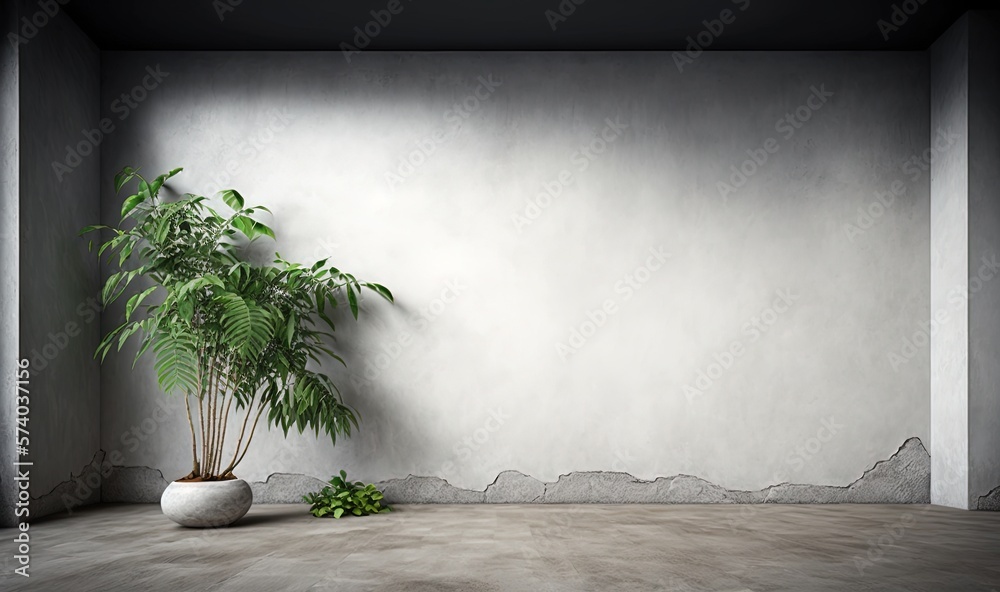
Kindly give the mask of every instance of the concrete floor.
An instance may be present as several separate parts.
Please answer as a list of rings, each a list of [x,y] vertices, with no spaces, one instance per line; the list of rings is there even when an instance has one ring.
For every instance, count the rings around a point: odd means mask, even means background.
[[[968,512],[929,506],[846,505],[683,506],[530,505],[400,506],[393,514],[336,520],[311,518],[302,505],[257,505],[242,521],[229,528],[204,531],[184,529],[164,519],[156,505],[106,505],[87,508],[69,517],[39,521],[31,527],[31,578],[9,575],[14,563],[7,558],[0,589],[79,592],[120,590],[181,591],[373,590],[384,591],[676,591],[931,591],[1000,592],[1000,513]],[[7,528],[1,535],[8,544],[16,532]]]

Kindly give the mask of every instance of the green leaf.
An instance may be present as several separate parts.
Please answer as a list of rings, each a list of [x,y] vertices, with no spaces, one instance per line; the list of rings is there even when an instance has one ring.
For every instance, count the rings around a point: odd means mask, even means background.
[[[78,236],[81,236],[87,233],[98,230],[109,228],[104,225],[88,225],[79,231]]]
[[[127,339],[136,333],[140,329],[140,325],[137,323],[132,323],[129,327],[120,334],[117,347],[117,351],[121,351],[122,348]]]
[[[335,508],[333,511],[334,518],[339,519],[344,513],[344,508]]]
[[[141,193],[128,197],[124,202],[121,211],[121,217],[124,218],[136,207],[146,199],[145,194]]]
[[[119,254],[119,267],[123,266],[125,262],[131,254],[134,248],[135,242],[129,242],[124,245]]]
[[[128,326],[128,323],[124,323],[110,332],[102,339],[95,351],[95,358],[99,356],[101,357],[102,362],[114,340],[115,337]]]
[[[286,343],[288,347],[292,347],[295,330],[297,326],[297,320],[294,312],[289,315],[288,320],[286,326]]]
[[[132,179],[139,170],[128,166],[125,166],[119,173],[115,175],[114,181],[115,191],[118,194],[125,183]]]
[[[177,392],[190,393],[197,391],[198,362],[195,343],[192,336],[180,332],[172,333],[160,332],[155,338],[153,348],[156,355],[156,361],[154,365],[160,387],[167,393]]]
[[[273,330],[272,321],[266,310],[258,306],[251,300],[245,300],[238,295],[229,293],[224,295],[222,299],[224,310],[222,318],[226,341],[235,345],[243,355],[254,356],[260,353],[271,338]]]
[[[116,272],[111,274],[106,280],[105,284],[102,290],[101,301],[105,306],[111,302],[111,294],[118,285],[125,274]]]
[[[148,332],[141,343],[140,347],[134,357],[132,366],[134,369],[135,364],[138,360],[149,348],[153,341],[153,335]]]
[[[165,174],[160,175],[154,179],[149,188],[149,193],[152,195],[156,195],[165,182],[165,181],[174,176],[183,170],[182,168],[175,168]]]
[[[145,298],[160,286],[153,286],[148,288],[142,292],[131,297],[127,303],[125,312],[126,316],[126,320],[129,320],[132,314]]]
[[[391,303],[393,303],[394,299],[392,294],[387,287],[374,283],[365,283],[364,285],[368,288],[373,290]]]
[[[259,235],[266,235],[272,239],[276,239],[275,233],[271,228],[264,224],[259,222],[255,221],[255,231],[259,237]]]
[[[187,298],[178,302],[178,312],[182,318],[186,321],[190,322],[193,318],[194,310],[194,305],[191,299]]]
[[[354,291],[350,283],[346,283],[349,304],[352,315],[356,320],[358,317],[358,305],[357,296]]]
[[[259,223],[248,217],[243,215],[236,215],[232,221],[232,225],[236,228],[248,238],[252,240],[261,234],[258,228]]]
[[[241,194],[234,189],[227,189],[219,192],[218,194],[221,198],[231,209],[239,211],[243,209],[245,201]]]

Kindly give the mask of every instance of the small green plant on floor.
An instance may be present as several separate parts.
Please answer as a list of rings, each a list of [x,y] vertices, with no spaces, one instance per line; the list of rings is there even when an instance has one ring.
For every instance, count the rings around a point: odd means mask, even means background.
[[[318,492],[311,493],[304,496],[303,500],[311,505],[309,512],[318,517],[331,516],[338,519],[346,513],[360,516],[391,511],[390,507],[382,503],[384,495],[372,484],[365,485],[361,482],[351,482],[347,480],[346,471],[341,470],[339,476],[334,476],[329,482],[330,484]]]

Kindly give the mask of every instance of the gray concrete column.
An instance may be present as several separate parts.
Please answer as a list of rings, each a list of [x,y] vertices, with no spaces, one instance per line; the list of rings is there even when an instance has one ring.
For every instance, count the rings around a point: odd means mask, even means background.
[[[1000,271],[997,266],[1000,249],[1000,204],[997,200],[998,165],[1000,161],[1000,88],[996,78],[1000,61],[996,12],[971,11],[954,24],[931,48],[931,270],[931,411],[932,503],[967,509],[988,508],[991,504],[989,494],[1000,485],[1000,344]]]
[[[1000,509],[1000,373],[1000,223],[1000,11],[973,12],[969,24],[969,205],[969,421],[969,507],[975,509]]]
[[[16,497],[16,485],[14,481],[14,454],[16,401],[15,396],[19,332],[18,321],[18,298],[19,254],[18,231],[19,195],[18,154],[19,150],[18,48],[5,39],[0,45],[0,279],[0,321],[2,325],[0,332],[0,371],[3,394],[0,398],[0,527],[15,526],[14,506]],[[15,31],[19,19],[18,2],[1,2],[0,7],[0,32]]]

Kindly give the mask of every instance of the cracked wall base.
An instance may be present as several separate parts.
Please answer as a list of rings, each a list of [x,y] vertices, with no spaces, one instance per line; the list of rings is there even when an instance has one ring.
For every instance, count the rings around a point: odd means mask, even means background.
[[[622,472],[575,472],[560,476],[555,482],[546,483],[516,471],[504,471],[483,491],[458,488],[438,477],[412,476],[377,483],[389,503],[440,504],[488,503],[493,504],[531,503],[662,503],[670,504],[703,503],[753,504],[758,503],[816,504],[827,503],[930,503],[930,457],[919,438],[910,438],[888,459],[878,462],[853,483],[845,486],[794,484],[782,483],[755,491],[730,490],[694,476],[680,475],[644,481]],[[160,471],[146,467],[116,467],[107,479],[102,498],[106,502],[156,502],[168,483]],[[304,494],[320,489],[325,483],[319,479],[301,474],[275,473],[262,482],[251,482],[255,503],[300,503]]]
[[[30,505],[31,518],[36,518],[63,512],[69,512],[78,507],[101,502],[102,468],[107,472],[104,466],[105,452],[100,449],[94,456],[91,462],[84,466],[79,473],[71,474],[69,479],[60,483],[49,492],[40,496],[31,498]]]

